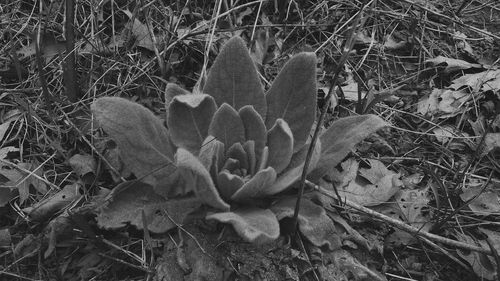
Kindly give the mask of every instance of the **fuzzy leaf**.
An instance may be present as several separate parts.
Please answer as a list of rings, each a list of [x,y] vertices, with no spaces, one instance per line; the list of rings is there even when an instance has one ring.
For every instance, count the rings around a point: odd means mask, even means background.
[[[315,204],[309,200],[304,199],[301,201],[300,210],[298,216],[298,224],[300,232],[315,246],[319,247],[327,245],[332,250],[339,249],[341,246],[340,238],[333,222],[327,214],[325,209]],[[296,198],[288,198],[282,199],[272,206],[271,209],[279,221],[286,217],[291,218],[293,217],[296,202]]]
[[[248,158],[247,160],[248,162],[248,169],[247,173],[250,175],[254,175],[256,171],[255,172],[256,167],[257,159],[256,161],[255,147],[255,143],[253,140],[249,140],[244,143],[243,147],[245,151]]]
[[[142,178],[144,182],[148,183],[154,186],[162,188],[171,184],[171,174],[175,171],[175,167],[172,162],[173,158],[173,148],[170,142],[167,129],[163,126],[163,122],[148,109],[138,104],[122,98],[114,97],[104,97],[98,99],[91,105],[91,109],[96,119],[104,130],[118,145],[120,153],[120,157],[128,169],[134,173],[137,178]]]
[[[217,213],[211,214],[206,216],[206,219],[213,219],[223,223],[229,223],[233,226],[235,230],[245,241],[256,244],[264,244],[276,240],[279,236],[279,224],[274,213],[267,209],[266,210],[255,208],[250,208],[246,209],[241,209],[231,212]]]
[[[216,106],[215,102],[211,96],[204,94],[193,95],[192,93],[188,95],[179,95],[173,98],[169,108],[169,113],[167,117],[167,124],[169,128],[172,142],[178,147],[181,147],[189,151],[193,154],[197,155],[203,142],[207,136],[210,123],[216,110]]]
[[[239,168],[242,169],[248,170],[248,158],[244,149],[241,143],[235,143],[227,150],[226,155],[227,158],[232,158],[238,160],[239,164]]]
[[[228,171],[227,170],[223,170],[217,175],[218,190],[224,200],[230,200],[232,195],[240,189],[244,184],[244,183],[243,179],[239,176],[232,174]]]
[[[232,37],[224,46],[214,62],[211,68],[202,92],[212,95],[219,106],[226,102],[237,110],[246,105],[252,105],[261,116],[265,117],[266,113],[266,102],[263,89],[256,69],[243,40],[238,37]]]
[[[275,124],[269,131],[267,135],[267,144],[269,148],[269,152],[268,165],[274,168],[277,174],[278,173],[282,172],[290,163],[293,153],[293,136],[291,131],[287,123],[282,119],[277,119]]]
[[[245,130],[245,139],[255,141],[255,155],[258,157],[256,158],[258,162],[258,160],[266,143],[267,135],[267,131],[263,119],[253,107],[254,106],[243,106],[239,111],[239,115],[243,122]]]
[[[168,116],[170,103],[173,100],[174,96],[191,94],[190,92],[182,88],[178,85],[174,83],[168,83],[165,92],[165,102],[166,116]]]
[[[229,205],[222,200],[216,189],[208,171],[198,159],[188,151],[182,148],[178,148],[176,156],[176,161],[179,172],[186,182],[188,188],[192,189],[200,201],[212,207],[223,210],[229,210]]]
[[[295,182],[300,179],[302,173],[305,160],[307,152],[309,146],[307,143],[303,148],[293,155],[289,165],[278,177],[276,181],[271,188],[267,189],[266,192],[267,195],[273,195],[278,193],[286,189],[290,186]],[[316,166],[320,157],[320,153],[322,144],[319,138],[316,143],[308,169],[309,172],[313,170]]]
[[[306,142],[315,118],[316,112],[316,56],[312,53],[302,53],[295,56],[283,67],[266,96],[268,106],[267,111],[267,118],[265,122],[267,128],[271,128],[275,123],[278,118],[284,119],[290,127],[294,138],[294,152],[298,151]]]
[[[245,140],[245,132],[242,121],[235,109],[226,103],[224,103],[215,113],[210,125],[208,133],[223,143],[226,149],[230,147],[237,142],[243,143]]]
[[[155,193],[152,186],[138,181],[131,181],[122,183],[114,188],[108,198],[112,198],[106,206],[100,210],[96,219],[99,226],[108,229],[114,229],[124,227],[129,223],[139,229],[143,229],[144,225],[147,225],[148,229],[155,233],[162,233],[167,231],[176,227],[176,223],[181,225],[188,214],[200,206],[200,201],[196,198],[187,198],[167,200]],[[143,223],[142,214],[143,210],[147,221]],[[170,217],[163,215],[164,210]],[[170,221],[171,217],[175,222]]]
[[[361,141],[381,128],[389,124],[378,116],[369,114],[370,115],[365,115],[342,118],[334,122],[320,137],[322,143],[320,159],[316,168],[310,175],[311,180],[315,181],[324,175],[333,167],[340,163],[347,154]]]
[[[264,191],[272,185],[276,179],[276,171],[272,167],[268,167],[268,168],[261,170],[257,173],[236,192],[232,195],[231,200],[238,202],[244,202],[249,199],[261,197],[261,196],[266,195]]]
[[[212,136],[208,136],[204,141],[201,148],[198,156],[200,161],[206,169],[210,171],[213,164],[219,170],[223,164],[224,158],[224,144],[216,139]]]

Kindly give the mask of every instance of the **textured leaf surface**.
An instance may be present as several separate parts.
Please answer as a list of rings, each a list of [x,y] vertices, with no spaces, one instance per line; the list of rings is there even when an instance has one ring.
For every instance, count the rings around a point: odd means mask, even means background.
[[[232,174],[226,170],[223,170],[218,174],[217,179],[217,184],[218,190],[223,199],[230,201],[232,195],[242,187],[244,183],[242,178],[236,175]]]
[[[240,169],[248,170],[248,158],[244,149],[241,143],[235,143],[227,150],[226,155],[227,158],[232,158],[238,160]]]
[[[239,114],[244,126],[245,132],[245,140],[253,140],[255,143],[255,152],[258,160],[266,144],[267,138],[267,131],[264,122],[262,118],[252,106],[244,106],[239,110]]]
[[[298,224],[300,232],[314,245],[320,247],[326,245],[332,250],[340,248],[341,242],[333,222],[328,216],[323,208],[306,199],[302,199],[298,219]],[[286,217],[291,218],[293,217],[296,200],[296,198],[286,198],[279,201],[271,207],[272,212],[276,215],[277,219],[281,220]]]
[[[276,182],[270,188],[265,191],[268,195],[273,195],[285,190],[295,182],[300,179],[304,165],[305,160],[308,148],[308,143],[303,148],[293,155],[289,165],[282,173],[278,175]],[[308,172],[312,171],[316,166],[320,157],[321,147],[321,141],[318,139],[316,143],[308,169]]]
[[[223,210],[229,210],[229,205],[222,200],[216,189],[208,171],[198,159],[188,151],[182,148],[178,148],[176,156],[176,161],[179,172],[187,184],[187,187],[192,189],[201,202],[212,207]]]
[[[245,132],[242,121],[235,109],[226,103],[225,102],[216,112],[213,118],[208,131],[209,135],[214,136],[215,138],[223,143],[226,149],[230,147],[237,142],[243,143],[245,140]]]
[[[170,103],[173,100],[174,96],[192,94],[186,90],[182,88],[178,85],[174,83],[168,83],[165,92],[165,103],[166,115],[168,116],[169,109]]]
[[[277,173],[279,173],[285,169],[290,163],[293,153],[293,136],[289,126],[283,119],[277,119],[275,124],[269,131],[267,135],[267,144],[269,148],[269,152],[268,165],[274,168]]]
[[[271,167],[262,170],[257,173],[238,190],[231,198],[233,201],[240,202],[244,202],[249,199],[256,198],[266,195],[265,190],[270,187],[276,179],[276,171]]]
[[[197,155],[203,142],[207,136],[210,123],[216,110],[216,106],[215,102],[211,96],[204,94],[193,95],[192,93],[188,95],[179,95],[173,98],[169,108],[169,113],[167,117],[167,122],[172,142],[178,147],[181,147],[189,151],[193,154]]]
[[[201,148],[198,156],[200,161],[209,172],[213,164],[218,170],[219,170],[224,160],[224,144],[216,139],[212,136],[208,136],[204,141]]]
[[[264,244],[273,241],[279,237],[279,224],[274,213],[267,209],[266,210],[255,208],[250,208],[248,209],[240,209],[233,212],[228,212],[211,214],[206,217],[206,219],[213,219],[223,223],[230,223],[238,234],[247,242],[258,244]]]
[[[298,151],[306,142],[315,118],[316,110],[316,56],[312,53],[301,53],[293,58],[283,67],[266,96],[268,106],[267,111],[267,117],[265,123],[267,128],[271,128],[275,123],[278,118],[284,119],[290,127],[294,137],[294,152]]]
[[[163,126],[163,122],[145,107],[122,98],[114,97],[104,97],[96,100],[91,106],[92,111],[96,119],[107,134],[116,142],[120,149],[120,157],[129,170],[133,172],[137,178],[143,178],[144,181],[152,185],[164,186],[170,184],[170,177],[175,168],[172,164],[173,154],[172,146],[169,139],[167,129]]]
[[[237,110],[246,105],[252,105],[263,118],[266,114],[266,103],[262,86],[256,69],[243,40],[238,37],[232,37],[224,46],[211,68],[204,87],[203,92],[212,95],[219,106],[226,102]]]
[[[254,175],[256,171],[255,172],[257,162],[255,150],[255,143],[253,140],[249,140],[244,143],[243,147],[245,151],[248,158],[247,160],[248,164],[248,174],[250,175]]]
[[[386,126],[389,124],[379,117],[375,115],[369,115],[355,116],[342,118],[334,122],[320,137],[322,144],[321,153],[321,157],[315,170],[311,173],[310,177],[312,180],[316,180],[320,178],[328,172],[328,170],[340,163],[347,154],[361,141],[381,128]]]
[[[124,227],[128,224],[133,225],[139,229],[143,229],[144,225],[147,225],[148,229],[155,233],[162,233],[167,231],[176,227],[175,223],[182,224],[186,216],[201,205],[200,201],[196,198],[189,198],[166,200],[154,192],[152,186],[136,181],[122,183],[113,189],[112,199],[99,213],[97,217],[97,222],[100,227],[108,229],[114,229]],[[143,222],[142,215],[143,210],[147,221]],[[171,217],[175,222],[174,224],[170,219]]]

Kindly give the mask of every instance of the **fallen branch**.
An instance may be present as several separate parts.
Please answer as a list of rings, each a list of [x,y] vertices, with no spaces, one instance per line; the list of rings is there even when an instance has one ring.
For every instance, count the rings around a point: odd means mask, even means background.
[[[486,249],[479,246],[472,245],[430,233],[422,231],[415,227],[409,225],[399,220],[390,217],[348,200],[344,198],[339,198],[335,193],[328,190],[309,181],[306,181],[307,186],[316,190],[325,195],[329,197],[340,201],[346,205],[367,214],[372,217],[377,218],[394,226],[404,231],[414,235],[426,238],[430,240],[465,250],[473,251],[478,252],[489,255],[493,255],[490,249]],[[426,239],[422,239],[422,241],[427,242]]]

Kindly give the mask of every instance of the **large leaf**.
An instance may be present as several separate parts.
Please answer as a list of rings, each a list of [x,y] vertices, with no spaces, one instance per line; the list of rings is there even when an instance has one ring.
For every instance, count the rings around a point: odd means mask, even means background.
[[[301,202],[300,210],[298,216],[298,224],[300,232],[314,245],[318,247],[326,245],[332,250],[337,249],[341,247],[341,241],[334,224],[323,208],[304,198]],[[287,217],[292,218],[294,214],[294,210],[296,202],[296,198],[292,198],[281,199],[271,207],[272,212],[276,215],[277,219],[280,220]]]
[[[182,95],[191,94],[191,93],[174,83],[168,83],[165,92],[165,103],[166,115],[168,116],[169,109],[170,103],[173,99],[175,96]]]
[[[340,119],[334,122],[320,137],[322,143],[320,159],[316,168],[309,176],[311,180],[316,181],[328,172],[333,167],[340,163],[345,156],[361,141],[376,131],[389,124],[379,117],[375,115],[369,115],[353,116]]]
[[[244,185],[244,181],[243,180],[240,176],[232,174],[228,171],[227,170],[223,170],[218,174],[217,179],[217,184],[218,190],[223,199],[230,201],[232,195],[236,192]]]
[[[261,170],[257,173],[248,181],[235,193],[231,197],[232,201],[241,202],[249,201],[249,199],[261,197],[261,196],[266,195],[264,191],[272,185],[276,179],[276,171],[272,167],[268,167],[268,168]]]
[[[182,148],[178,148],[176,155],[176,163],[179,171],[187,184],[187,187],[193,190],[200,201],[212,207],[223,210],[229,210],[229,205],[222,200],[216,189],[208,171],[198,159],[188,151]]]
[[[293,142],[294,142],[292,133],[288,125],[284,120],[279,118],[277,119],[275,124],[269,131],[267,135],[267,145],[269,148],[269,152],[268,165],[274,168],[277,174],[285,169],[290,163],[293,153]]]
[[[278,177],[275,183],[270,188],[265,191],[268,195],[273,195],[278,193],[286,189],[298,180],[299,180],[302,174],[303,169],[306,156],[309,145],[307,143],[303,148],[293,155],[289,165]],[[312,171],[316,166],[320,157],[322,142],[318,139],[312,154],[310,163],[308,167],[308,172]]]
[[[114,229],[124,227],[128,224],[133,225],[139,229],[143,229],[145,224],[149,230],[156,233],[162,233],[167,231],[176,227],[176,224],[182,224],[186,216],[192,211],[200,206],[200,201],[196,198],[187,198],[167,200],[155,193],[152,186],[139,181],[123,182],[114,188],[110,195],[111,199],[107,205],[99,211],[96,219],[99,226],[108,229]],[[145,214],[146,222],[143,221],[142,211]]]
[[[266,210],[255,208],[249,208],[247,209],[240,209],[233,212],[228,212],[211,214],[206,216],[206,219],[213,219],[223,223],[230,223],[238,234],[247,242],[258,244],[262,244],[274,241],[279,237],[279,224],[274,213],[267,209]]]
[[[266,102],[263,89],[256,69],[243,40],[238,37],[232,37],[224,46],[211,68],[202,92],[212,95],[219,106],[226,102],[237,110],[246,105],[252,105],[261,116],[265,117],[266,113]]]
[[[245,140],[253,140],[255,143],[255,153],[257,161],[258,161],[264,147],[265,147],[267,138],[267,131],[264,122],[262,118],[254,108],[253,106],[243,106],[239,111],[240,119],[241,117],[245,130]]]
[[[245,132],[244,128],[243,123],[236,110],[226,103],[224,103],[215,113],[210,125],[208,133],[215,138],[223,143],[226,149],[227,149],[237,142],[243,143],[245,140]]]
[[[312,53],[302,53],[293,57],[284,67],[278,75],[271,88],[266,96],[268,106],[267,111],[267,117],[265,123],[267,128],[271,128],[279,117],[283,119],[289,124],[294,137],[294,152],[298,151],[306,142],[315,118],[316,112],[316,56]]]
[[[193,154],[197,155],[203,142],[207,136],[210,123],[216,110],[216,106],[215,102],[211,96],[204,94],[196,95],[191,94],[187,95],[179,95],[173,98],[172,102],[170,103],[169,112],[167,118],[167,124],[170,131],[171,140],[177,147],[181,147],[189,151]]]
[[[129,170],[133,172],[135,176],[152,185],[156,188],[167,186],[171,183],[171,175],[175,168],[172,162],[174,153],[169,138],[167,129],[164,126],[162,121],[158,118],[148,109],[138,104],[122,98],[114,97],[105,97],[97,99],[91,106],[91,109],[96,119],[107,134],[116,142],[120,149],[120,157]]]

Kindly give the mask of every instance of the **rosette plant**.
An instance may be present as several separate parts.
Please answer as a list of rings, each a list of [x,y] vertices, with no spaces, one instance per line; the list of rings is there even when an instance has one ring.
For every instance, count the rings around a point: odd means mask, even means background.
[[[132,172],[152,184],[159,194],[167,194],[193,192],[200,202],[210,207],[206,219],[232,224],[237,233],[247,242],[264,243],[275,239],[281,234],[278,221],[293,214],[295,199],[281,194],[300,178],[309,144],[309,136],[316,117],[316,57],[314,53],[300,53],[289,59],[266,93],[243,40],[237,36],[227,42],[212,65],[202,89],[191,93],[174,84],[168,84],[166,92],[166,128],[147,109],[120,98],[99,98],[92,106],[93,112],[103,128],[117,142],[122,158]],[[317,179],[342,160],[355,144],[385,124],[379,117],[367,115],[341,119],[333,124],[321,137],[316,144],[309,169],[312,178]],[[322,208],[308,200],[304,200],[299,218],[299,230],[315,245],[331,244],[334,227]],[[147,150],[148,160],[144,162],[144,155],[137,155]],[[175,180],[179,175],[182,181]]]

